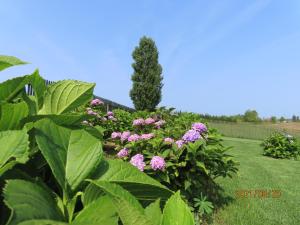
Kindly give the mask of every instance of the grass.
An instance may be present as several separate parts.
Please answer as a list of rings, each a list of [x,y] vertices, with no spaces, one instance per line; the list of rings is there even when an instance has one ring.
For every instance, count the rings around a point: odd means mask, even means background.
[[[299,122],[289,123],[279,123],[275,124],[269,123],[263,123],[259,124],[240,122],[241,123],[219,122],[209,122],[210,126],[217,129],[225,136],[229,137],[244,138],[249,139],[262,140],[269,136],[276,131],[283,131],[288,133],[300,139],[300,124]]]
[[[269,225],[300,225],[300,161],[286,160],[280,160],[262,156],[262,150],[260,146],[260,141],[232,138],[225,138],[225,144],[234,147],[231,152],[240,163],[238,174],[231,179],[225,178],[220,178],[216,181],[224,188],[225,195],[233,200],[219,209],[213,216],[213,225],[260,225],[264,224]],[[281,196],[273,199],[272,194],[265,198],[255,197],[237,197],[235,192],[240,190],[250,190],[248,191],[263,190],[271,191],[274,190],[280,190]]]

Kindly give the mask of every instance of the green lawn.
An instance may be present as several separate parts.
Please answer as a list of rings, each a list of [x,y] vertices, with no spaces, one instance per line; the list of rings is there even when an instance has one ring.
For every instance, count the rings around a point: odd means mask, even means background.
[[[214,215],[212,224],[217,225],[295,225],[300,225],[300,161],[271,159],[273,158],[262,156],[262,150],[259,145],[261,141],[233,138],[225,138],[226,145],[233,146],[231,153],[240,163],[238,174],[231,179],[227,178],[225,179],[221,178],[217,181],[224,189],[226,195],[233,199],[217,211]],[[236,197],[236,191],[243,190],[255,191],[256,190],[266,190],[270,191],[275,189],[281,191],[281,196],[277,198],[270,196],[265,198],[255,197]]]

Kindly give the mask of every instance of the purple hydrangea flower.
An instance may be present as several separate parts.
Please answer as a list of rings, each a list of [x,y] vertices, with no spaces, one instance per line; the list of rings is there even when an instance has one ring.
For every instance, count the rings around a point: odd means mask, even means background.
[[[154,134],[152,133],[148,133],[150,134],[143,134],[139,137],[144,140],[148,140],[154,137]]]
[[[170,144],[174,143],[174,139],[173,139],[169,137],[168,137],[164,139],[164,141],[166,144]]]
[[[108,111],[107,114],[107,116],[114,116],[114,113],[112,111]]]
[[[183,135],[182,140],[184,140],[186,142],[193,142],[201,138],[201,136],[199,132],[195,130],[194,131],[193,129],[188,131]]]
[[[97,115],[97,113],[92,110],[88,110],[87,113],[87,114],[92,115]]]
[[[124,158],[124,157],[128,156],[129,153],[127,148],[125,148],[121,149],[117,154],[117,157],[120,158]]]
[[[164,170],[166,165],[164,158],[163,158],[159,156],[153,156],[153,157],[150,162],[150,164],[153,170]]]
[[[121,136],[121,140],[122,142],[128,139],[131,134],[129,131],[126,131],[122,133]]]
[[[133,156],[130,161],[131,164],[136,167],[141,171],[144,171],[144,168],[146,165],[144,161],[144,158],[142,154],[137,154]]]
[[[99,99],[93,99],[90,103],[90,105],[95,106],[100,105],[105,103]]]
[[[134,135],[130,135],[128,138],[129,143],[130,142],[134,142],[140,140],[140,136],[137,134],[132,134]]]
[[[166,123],[164,120],[160,120],[154,123],[156,128],[158,128],[158,129]]]
[[[178,140],[175,142],[178,148],[182,148],[182,147],[184,143],[184,141],[182,140]]]
[[[149,125],[155,123],[155,120],[152,118],[146,118],[148,119],[144,119],[146,120],[144,121],[146,125]]]
[[[140,118],[133,121],[133,126],[140,126],[145,124],[145,123],[144,119]]]
[[[207,128],[205,124],[198,122],[197,123],[193,123],[192,125],[192,129],[197,131],[201,133],[200,134],[204,132],[207,132]]]
[[[111,137],[112,139],[116,139],[121,137],[121,133],[119,132],[112,132]]]

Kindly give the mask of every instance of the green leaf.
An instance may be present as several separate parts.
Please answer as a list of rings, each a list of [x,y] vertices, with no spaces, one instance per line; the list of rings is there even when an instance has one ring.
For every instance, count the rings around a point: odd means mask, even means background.
[[[39,109],[42,107],[43,103],[44,96],[46,89],[46,85],[45,81],[40,75],[38,70],[35,70],[33,74],[31,74],[28,78],[29,83],[31,84],[34,90],[34,95],[36,98],[36,102],[38,110]]]
[[[4,131],[0,132],[0,144],[1,148],[0,155],[0,166],[1,170],[0,171],[0,175],[6,171],[14,166],[14,162],[25,163],[28,159],[28,155],[29,145],[28,136],[25,130],[17,130],[15,131]],[[9,160],[13,160],[7,164],[6,164]]]
[[[117,210],[120,217],[124,225],[154,225],[145,215],[144,210],[140,204],[127,190],[123,189],[120,185],[103,181],[91,181],[92,183],[100,188],[108,194],[111,198],[114,205]]]
[[[0,130],[9,130],[20,129],[21,127],[20,121],[28,115],[28,108],[26,103],[25,102],[21,102],[19,103],[14,104],[6,103],[1,105],[1,111],[0,126]]]
[[[162,213],[160,207],[160,201],[158,198],[157,200],[149,205],[145,208],[145,214],[148,219],[155,225],[161,225],[162,215]]]
[[[171,196],[173,192],[168,189],[157,181],[144,173],[140,171],[135,167],[128,163],[121,160],[113,159],[115,160],[103,160],[97,169],[94,174],[94,178],[101,181],[105,181],[117,183],[130,192],[139,199],[142,200],[154,201],[158,198],[165,200]]]
[[[180,192],[176,192],[167,202],[164,209],[163,214],[163,220],[162,224],[165,225],[194,225],[194,219],[192,213],[191,213],[189,208],[186,204],[181,198],[180,196]]]
[[[23,180],[8,180],[6,185],[4,189],[4,200],[6,204],[11,210],[11,215],[7,224],[8,225],[14,225],[20,222],[28,220],[37,219],[47,219],[54,220],[63,221],[63,216],[61,212],[57,207],[53,194],[47,189],[43,186],[30,182]]]
[[[206,167],[204,163],[202,162],[197,161],[196,164],[198,168],[202,170],[205,174],[209,174],[209,172]]]
[[[89,205],[85,207],[84,208],[77,216],[73,222],[74,225],[78,224],[99,225],[99,224],[112,225],[117,225],[118,223],[118,218],[119,218],[114,205],[111,198],[107,196],[102,196]]]
[[[83,130],[72,130],[57,125],[49,119],[42,119],[35,123],[36,133],[36,141],[44,157],[48,163],[55,177],[63,190],[68,191],[69,187],[74,192],[79,186],[94,170],[98,165],[102,158],[102,146],[101,142]]]
[[[49,220],[29,220],[22,222],[17,225],[68,225],[68,223],[61,222],[57,221]]]
[[[7,68],[17,65],[27,64],[27,62],[22,61],[19,59],[15,57],[11,56],[0,55],[0,71],[1,71]]]
[[[0,102],[4,102],[12,100],[24,87],[28,80],[28,76],[22,76],[24,77],[19,77],[9,80],[6,81],[0,84]]]
[[[95,84],[91,83],[87,83],[73,80],[65,80],[53,84],[48,86],[45,96],[44,100],[44,104],[42,108],[39,112],[39,114],[60,114],[64,113],[69,112],[91,100],[93,96],[93,89]]]

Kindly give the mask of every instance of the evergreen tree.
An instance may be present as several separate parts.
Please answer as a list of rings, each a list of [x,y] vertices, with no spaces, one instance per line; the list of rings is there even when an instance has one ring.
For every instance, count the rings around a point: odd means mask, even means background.
[[[161,90],[163,86],[162,82],[163,78],[161,74],[162,74],[162,68],[158,61],[158,51],[154,41],[151,38],[143,37],[140,40],[139,45],[135,49],[132,54],[132,56],[135,62],[132,65],[134,72],[131,79],[134,83],[130,92],[130,96],[136,109],[139,110],[146,110],[153,111],[158,104],[161,100],[162,95]]]

